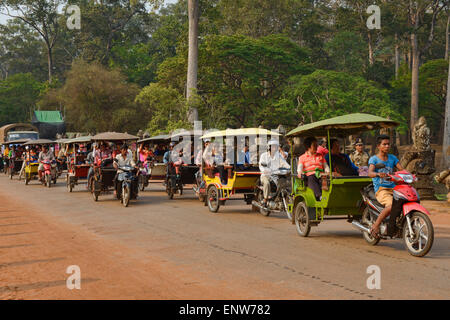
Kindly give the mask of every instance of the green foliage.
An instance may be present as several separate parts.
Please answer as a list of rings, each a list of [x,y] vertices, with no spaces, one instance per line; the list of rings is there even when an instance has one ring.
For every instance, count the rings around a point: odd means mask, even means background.
[[[353,76],[343,72],[339,72],[322,70],[317,70],[313,73],[305,76],[295,76],[290,79],[290,83],[285,90],[283,97],[277,105],[277,109],[281,110],[287,113],[286,117],[292,120],[285,125],[296,126],[299,120],[304,123],[308,123],[333,117],[357,112],[373,114],[399,121],[405,126],[405,121],[401,114],[397,111],[398,107],[392,103],[387,90],[378,88],[361,77]]]
[[[180,95],[178,91],[170,87],[164,87],[156,83],[152,83],[143,88],[137,96],[135,101],[150,120],[147,125],[147,131],[153,135],[168,133],[179,128],[189,128],[190,126],[186,118],[187,109],[186,102],[182,95]]]
[[[356,33],[347,31],[337,33],[332,40],[326,44],[325,48],[329,57],[332,69],[339,71],[344,71],[349,73],[361,75],[363,73],[367,54],[366,45]]]
[[[35,106],[37,101],[39,98],[41,90],[43,90],[43,84],[35,80],[33,76],[29,73],[25,74],[16,74],[5,80],[0,81],[0,126],[10,123],[21,122],[26,122],[31,120],[31,112]]]
[[[243,36],[211,36],[206,38],[199,51],[199,75],[198,92],[204,104],[200,107],[200,118],[205,120],[205,125],[218,128],[263,125],[270,126],[279,125],[277,115],[270,112],[272,106],[281,94],[283,86],[289,77],[295,74],[306,74],[314,70],[309,62],[308,52],[285,37],[278,34],[256,39]],[[158,72],[159,83],[166,86],[172,85],[183,95],[186,76],[186,54],[169,59],[162,63]]]
[[[138,86],[126,83],[125,77],[119,72],[115,70],[109,71],[100,64],[95,62],[90,64],[81,60],[78,60],[73,63],[72,69],[68,72],[65,84],[62,88],[58,89],[50,90],[46,96],[41,102],[42,105],[50,105],[56,103],[66,106],[66,120],[69,130],[74,130],[82,132],[95,132],[114,131],[136,133],[145,123],[145,116],[134,102],[134,98],[138,92]]]

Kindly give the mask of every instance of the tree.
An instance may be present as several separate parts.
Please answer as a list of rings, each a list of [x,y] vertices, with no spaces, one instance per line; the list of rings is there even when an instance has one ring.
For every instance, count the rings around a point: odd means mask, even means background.
[[[124,75],[117,70],[108,70],[97,62],[90,63],[80,60],[76,60],[73,64],[72,69],[67,73],[66,82],[62,88],[54,90],[50,90],[44,99],[39,103],[43,106],[54,106],[63,105],[66,109],[66,121],[69,129],[78,131],[91,132],[117,131],[134,133],[145,126],[147,119],[145,114],[135,105],[134,100],[138,92],[138,87],[133,84],[128,84]]]
[[[397,106],[391,101],[387,90],[378,88],[367,81],[362,77],[354,76],[344,72],[329,71],[323,70],[317,70],[311,74],[302,76],[298,75],[293,77],[289,80],[289,84],[285,89],[282,97],[276,107],[276,108],[290,113],[284,116],[292,119],[287,124],[295,126],[301,118],[303,123],[308,123],[350,113],[360,112],[374,114],[396,120],[402,123],[404,128],[404,118],[397,111]]]
[[[147,130],[150,134],[154,135],[171,132],[175,129],[182,128],[188,128],[192,125],[186,119],[187,106],[185,98],[175,89],[169,87],[165,87],[156,83],[152,83],[142,89],[136,98],[135,102],[141,107],[143,111],[150,119],[147,125]]]
[[[349,72],[347,73],[362,74],[364,70],[365,60],[365,44],[356,33],[348,31],[343,31],[336,34],[333,39],[326,44],[325,47],[331,62],[331,68],[335,70]]]
[[[0,9],[2,9],[1,13],[10,17],[19,19],[28,25],[33,29],[41,36],[45,43],[47,51],[48,73],[48,80],[52,82],[53,64],[53,49],[58,38],[58,35],[60,31],[60,25],[58,19],[59,16],[57,12],[59,6],[63,5],[66,2],[62,0],[0,0]]]
[[[189,103],[192,96],[196,93],[197,87],[198,59],[198,38],[199,4],[199,0],[188,0],[189,33],[189,40],[188,61],[187,80],[186,97]],[[188,113],[188,118],[192,123],[198,120],[198,111],[195,107],[191,107]]]
[[[42,58],[42,53],[46,54],[42,42],[38,36],[40,35],[20,20],[16,19],[10,19],[7,25],[0,25],[0,79],[5,79],[10,75],[21,73],[32,73],[36,79],[43,81],[48,78],[48,74],[46,62]]]
[[[447,86],[447,95],[445,111],[444,128],[444,132],[443,137],[444,135],[443,148],[443,164],[444,168],[449,168],[450,166],[450,62],[449,65],[448,75]]]
[[[8,123],[23,122],[31,121],[31,112],[35,106],[39,98],[44,86],[41,82],[36,81],[30,73],[25,74],[16,74],[9,77],[6,80],[0,81],[0,127]]]

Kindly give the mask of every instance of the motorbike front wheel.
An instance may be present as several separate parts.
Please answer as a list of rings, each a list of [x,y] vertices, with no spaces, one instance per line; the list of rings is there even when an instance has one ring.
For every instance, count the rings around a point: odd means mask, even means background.
[[[49,189],[51,186],[51,177],[52,176],[48,175],[46,177],[46,184]]]
[[[126,184],[125,183],[122,189],[122,203],[124,207],[128,207],[131,196],[131,192],[130,187]]]
[[[419,211],[415,211],[409,214],[410,221],[410,225],[408,227],[408,221],[406,218],[404,223],[403,232],[403,239],[407,249],[410,254],[416,257],[421,257],[426,255],[430,250],[432,246],[434,239],[434,229],[432,223],[430,219],[427,215]],[[411,235],[410,226],[413,232]]]

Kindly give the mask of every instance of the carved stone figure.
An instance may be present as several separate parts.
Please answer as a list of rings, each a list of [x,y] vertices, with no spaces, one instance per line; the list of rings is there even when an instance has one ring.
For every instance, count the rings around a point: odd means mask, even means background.
[[[437,183],[440,183],[445,185],[447,189],[448,194],[447,195],[447,200],[450,204],[450,169],[448,169],[441,172],[435,176],[435,179]]]
[[[431,174],[435,173],[435,151],[431,147],[430,141],[431,133],[427,125],[425,117],[420,117],[418,121],[414,126],[412,134],[413,141],[413,145],[403,156],[400,161],[400,163],[404,169],[416,175],[419,180],[413,184],[422,199],[434,199],[434,191]]]
[[[431,150],[430,140],[431,134],[430,130],[427,126],[426,120],[423,116],[419,118],[418,122],[414,125],[412,138],[414,147],[417,151],[427,151]]]

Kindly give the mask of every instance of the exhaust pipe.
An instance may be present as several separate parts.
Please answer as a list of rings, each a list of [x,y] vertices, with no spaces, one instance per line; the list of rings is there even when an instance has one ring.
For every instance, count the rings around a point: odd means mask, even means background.
[[[360,230],[365,232],[370,233],[370,229],[361,224],[357,221],[353,221],[352,224],[355,227]]]
[[[267,208],[266,208],[260,204],[260,203],[255,200],[253,200],[252,203],[252,205],[260,209],[261,210],[265,210],[263,211],[268,212],[271,211]]]

